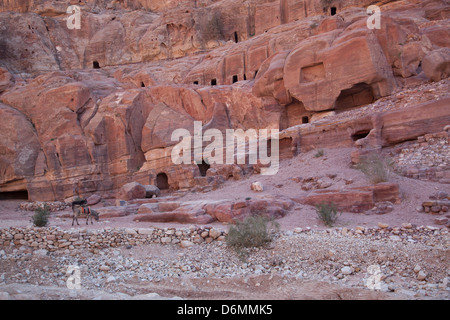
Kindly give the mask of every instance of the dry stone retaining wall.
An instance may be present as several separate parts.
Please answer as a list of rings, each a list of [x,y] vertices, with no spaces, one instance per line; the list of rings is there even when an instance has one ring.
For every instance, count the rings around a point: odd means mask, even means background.
[[[115,228],[91,229],[63,230],[57,227],[40,228],[36,227],[22,228],[17,228],[13,227],[0,229],[0,247],[13,245],[18,246],[29,246],[36,249],[44,249],[49,251],[83,249],[99,249],[107,247],[112,247],[148,244],[153,243],[170,244],[179,244],[182,246],[189,246],[195,243],[209,243],[213,241],[223,241],[225,238],[224,232],[210,227],[192,227],[180,229],[170,228]]]
[[[449,139],[448,132],[441,132],[432,134],[428,134],[418,137],[417,142],[411,144],[407,147],[401,149],[399,153],[394,159],[396,166],[396,171],[400,174],[410,178],[435,181],[446,184],[450,183],[450,164],[449,160],[450,156]]]

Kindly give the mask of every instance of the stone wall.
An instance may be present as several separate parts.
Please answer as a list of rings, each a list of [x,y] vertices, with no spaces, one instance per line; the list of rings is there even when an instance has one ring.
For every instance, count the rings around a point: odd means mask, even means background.
[[[74,230],[65,230],[55,227],[37,228],[39,227],[19,228],[12,227],[0,229],[0,247],[15,246],[26,246],[36,249],[44,249],[51,252],[56,251],[65,251],[69,252],[79,249],[95,250],[108,247],[131,246],[155,243],[166,244],[178,244],[183,247],[188,247],[196,243],[210,243],[213,241],[225,241],[225,232],[206,226],[199,227],[195,226],[190,227],[181,229],[169,228],[116,228],[86,229],[82,228]]]
[[[432,134],[428,134],[421,136],[414,142],[406,147],[402,148],[394,158],[396,166],[395,168],[398,173],[407,177],[423,180],[437,181],[443,183],[450,183],[450,153],[448,132],[445,131]]]

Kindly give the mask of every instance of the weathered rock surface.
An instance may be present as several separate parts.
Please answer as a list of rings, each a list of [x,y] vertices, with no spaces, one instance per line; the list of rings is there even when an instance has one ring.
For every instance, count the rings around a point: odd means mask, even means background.
[[[6,69],[2,68],[0,68],[0,94],[8,88],[8,87],[12,85],[12,75]]]
[[[171,139],[172,130],[183,128],[192,133],[193,120],[201,121],[204,129],[258,129],[267,128],[292,129],[282,133],[280,143],[280,159],[290,158],[301,152],[320,147],[356,146],[362,149],[388,146],[441,130],[449,122],[448,98],[441,94],[432,97],[427,101],[414,102],[401,110],[354,116],[334,121],[342,112],[371,105],[375,110],[379,101],[394,94],[404,84],[427,81],[427,76],[436,81],[448,76],[447,50],[448,10],[440,1],[414,2],[384,1],[380,4],[383,10],[382,29],[368,30],[366,8],[372,1],[345,0],[335,6],[336,14],[331,16],[332,5],[316,0],[299,2],[258,0],[251,3],[233,0],[219,2],[206,0],[195,5],[190,1],[86,1],[78,4],[82,11],[81,30],[67,29],[67,6],[73,2],[36,1],[6,1],[0,6],[0,111],[5,116],[0,118],[0,192],[13,191],[27,192],[31,201],[60,200],[78,196],[87,197],[93,194],[112,196],[125,184],[134,181],[167,189],[216,187],[231,175],[202,176],[196,164],[174,165],[170,156],[173,146],[178,142]],[[236,179],[252,170],[239,169],[231,176]],[[323,118],[323,111],[334,111]]]
[[[166,202],[162,201],[155,203],[142,204],[133,220],[141,222],[168,222],[191,223],[197,223],[204,224],[216,221],[232,223],[236,219],[240,219],[250,215],[260,215],[272,218],[280,218],[287,214],[293,206],[293,201],[286,199],[274,199],[271,197],[260,199],[250,199],[245,201],[237,202],[230,200],[208,201],[204,200],[194,201],[174,201]]]
[[[295,199],[298,203],[316,206],[325,203],[334,203],[339,210],[360,213],[373,208],[377,203],[399,203],[401,202],[398,184],[390,183],[382,183],[376,185],[364,187],[350,188],[342,190],[331,190],[333,189],[316,190],[301,198]],[[374,209],[374,213],[383,214],[381,209],[378,211]]]

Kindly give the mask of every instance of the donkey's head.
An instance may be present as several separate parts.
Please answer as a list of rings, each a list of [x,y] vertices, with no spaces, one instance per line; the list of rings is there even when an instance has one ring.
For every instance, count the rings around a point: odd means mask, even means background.
[[[97,222],[99,219],[99,213],[97,211],[93,210],[91,210],[91,214],[94,218]]]

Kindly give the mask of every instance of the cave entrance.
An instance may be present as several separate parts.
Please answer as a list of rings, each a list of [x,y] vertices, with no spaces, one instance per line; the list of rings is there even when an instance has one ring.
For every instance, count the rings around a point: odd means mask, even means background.
[[[217,84],[217,80],[216,79],[212,79],[211,82],[211,86],[216,86]]]
[[[100,69],[100,66],[98,61],[93,61],[93,69]]]
[[[361,130],[354,133],[351,137],[353,141],[356,141],[364,138],[368,136],[370,132],[370,130],[368,129],[366,130]]]
[[[27,200],[29,199],[27,190],[21,190],[17,191],[1,192],[0,193],[0,200]]]
[[[234,83],[238,82],[238,75],[233,75],[232,79],[232,83]]]
[[[237,43],[239,42],[238,36],[237,32],[234,32],[234,42]]]
[[[198,167],[200,172],[201,176],[206,176],[207,169],[208,170],[210,167],[210,165],[204,161],[203,160],[201,164],[197,164]]]
[[[375,100],[372,87],[365,83],[358,83],[349,89],[343,90],[341,92],[335,103],[334,108],[337,111],[342,111],[357,107],[358,107],[372,103]]]
[[[168,177],[166,173],[158,173],[156,177],[156,186],[161,190],[165,190],[169,189]]]
[[[335,7],[331,7],[331,11],[330,9],[331,16],[332,16],[336,15],[337,11],[337,8]]]

